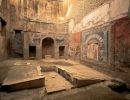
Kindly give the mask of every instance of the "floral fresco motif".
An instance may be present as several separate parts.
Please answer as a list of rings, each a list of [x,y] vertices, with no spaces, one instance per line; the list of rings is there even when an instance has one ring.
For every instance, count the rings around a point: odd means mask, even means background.
[[[35,33],[31,40],[30,44],[35,45],[40,45],[40,43],[41,39],[47,35],[48,34],[39,33]]]

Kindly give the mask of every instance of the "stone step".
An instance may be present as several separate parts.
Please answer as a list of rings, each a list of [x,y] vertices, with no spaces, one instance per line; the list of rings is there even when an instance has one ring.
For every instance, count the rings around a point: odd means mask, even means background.
[[[10,82],[3,82],[2,86],[2,90],[5,91],[9,91],[20,90],[24,89],[35,88],[44,86],[45,82],[45,77],[43,76],[36,76],[38,77],[28,78],[24,79]]]
[[[36,57],[29,57],[30,60],[36,60]]]
[[[49,87],[45,88],[44,94],[45,93],[46,94],[50,94],[59,92],[67,90],[66,89],[66,87],[60,86],[58,87]]]
[[[85,78],[80,76],[80,77],[73,76],[71,73],[72,72],[69,72],[66,70],[65,69],[56,67],[55,70],[55,71],[65,78],[67,79],[65,80],[67,80],[71,83],[77,87],[81,87],[93,84],[98,83],[104,81],[104,79],[96,78],[92,78],[94,79],[90,78],[85,77],[87,78]]]

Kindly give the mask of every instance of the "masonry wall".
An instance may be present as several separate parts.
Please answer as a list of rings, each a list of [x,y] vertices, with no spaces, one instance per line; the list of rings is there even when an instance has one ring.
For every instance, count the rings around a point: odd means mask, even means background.
[[[0,3],[0,61],[4,60],[10,57],[10,49],[11,51],[10,46],[11,48],[10,43],[10,30],[9,32],[10,28],[10,20],[9,22],[10,18],[10,12],[9,14],[10,9],[9,11],[10,7],[9,0],[2,0]]]
[[[81,49],[80,53],[81,55],[79,60],[82,64],[87,65],[93,68],[107,73],[115,77],[123,79],[127,84],[127,85],[130,89],[130,79],[129,81],[130,73],[130,64],[130,59],[129,36],[129,23],[130,17],[129,19],[130,11],[129,13],[130,4],[130,0],[111,0],[111,2],[106,2],[108,1],[104,0],[104,3],[98,7],[95,4],[95,10],[93,6],[93,10],[89,11],[88,13],[82,10],[83,11],[78,12],[78,15],[75,15],[74,9],[73,7],[75,7],[75,3],[72,4],[72,7],[69,14],[67,18],[68,18],[69,35],[70,40],[74,40],[75,38],[75,33],[81,33],[80,37],[81,39],[80,44]],[[76,3],[78,7],[82,7],[82,5],[87,6],[87,3],[82,3],[78,2],[80,3]],[[77,48],[73,49],[70,49],[73,47],[69,46],[69,51],[71,50],[73,51]],[[91,0],[91,2],[95,3],[99,0],[95,1]],[[89,0],[82,0],[88,2],[89,2]],[[83,16],[79,18],[80,14],[81,15]],[[74,59],[77,56],[73,57],[73,61]],[[74,43],[70,43],[71,46]],[[97,3],[98,5],[101,1]]]
[[[35,39],[31,44],[30,42],[33,37],[35,34],[39,34],[41,36],[42,33],[44,37],[44,33],[46,34],[50,33],[59,34],[66,34],[65,28],[66,26],[63,22],[63,25],[59,19],[61,16],[62,18],[62,11],[63,9],[62,2],[58,2],[54,1],[48,2],[48,0],[30,0],[10,0],[10,12],[11,32],[11,41],[12,47],[11,51],[12,57],[23,57],[27,58],[28,56],[26,57],[28,50],[29,45],[33,45],[36,46],[38,41],[38,39]],[[21,31],[21,33],[20,37],[16,38],[16,33],[17,31]],[[54,38],[55,38],[55,35],[50,35]]]
[[[68,11],[69,7],[71,7],[70,13],[68,15],[66,19],[71,19],[72,17],[75,21],[75,24],[79,23],[82,19],[84,17],[91,12],[92,12],[96,9],[104,4],[104,3],[112,1],[110,0],[65,0],[63,5],[64,9],[64,16],[66,16]]]
[[[23,54],[25,59],[29,59],[29,46],[36,46],[36,50],[37,48],[39,49],[37,50],[36,51],[36,59],[42,59],[42,43],[43,39],[48,38],[49,38],[53,39],[54,43],[54,51],[52,55],[54,55],[53,59],[54,58],[59,58],[59,46],[65,46],[65,51],[67,51],[67,45],[68,41],[67,36],[68,36],[66,30],[65,32],[66,24],[62,23],[51,23],[39,22],[35,21],[32,21],[28,22],[28,24],[27,31],[24,31],[24,47]],[[67,52],[65,52],[65,56],[67,56]]]
[[[48,54],[54,55],[51,57],[58,59],[60,58],[59,53],[59,48],[60,46],[64,46],[65,48],[64,54],[64,58],[67,57],[68,57],[68,51],[67,53],[68,47],[68,35],[64,34],[57,34],[53,32],[36,33],[35,32],[31,33],[33,32],[25,32],[24,37],[24,59],[29,59],[30,55],[29,57],[29,46],[36,46],[36,59],[43,59],[42,55],[43,57],[43,54],[42,41],[47,38],[51,38],[54,42],[54,46],[55,47],[51,48],[55,50],[52,52],[51,51],[48,47],[47,51],[48,49]],[[52,53],[54,54],[51,54]]]

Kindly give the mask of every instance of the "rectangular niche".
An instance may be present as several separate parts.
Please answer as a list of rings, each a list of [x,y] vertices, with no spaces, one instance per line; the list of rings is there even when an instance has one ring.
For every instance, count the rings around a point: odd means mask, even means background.
[[[15,32],[15,38],[22,38],[21,30],[14,30]]]
[[[29,46],[29,57],[36,57],[36,46]]]
[[[65,48],[65,46],[59,46],[59,56],[64,56]]]

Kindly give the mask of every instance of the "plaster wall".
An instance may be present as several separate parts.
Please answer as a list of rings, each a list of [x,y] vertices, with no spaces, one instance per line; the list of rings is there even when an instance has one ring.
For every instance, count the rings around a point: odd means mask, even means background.
[[[129,11],[130,1],[128,0],[122,1],[124,0],[113,0],[110,2],[106,3],[102,5],[101,6],[90,13],[83,17],[82,18],[80,22],[76,23],[76,21],[72,22],[75,24],[73,24],[73,28],[71,28],[72,26],[69,28],[73,30],[68,31],[71,33],[84,30],[85,29],[87,29],[100,25],[113,21],[117,19],[119,19],[126,16],[129,16]],[[74,18],[72,17],[71,17],[72,19]],[[82,13],[81,11],[80,13]]]
[[[93,11],[107,2],[112,1],[110,0],[64,0],[63,6],[64,10],[63,8],[64,12],[64,16],[68,17],[65,19],[69,19],[68,20],[72,18],[75,20],[75,24],[79,23],[83,18],[84,17],[90,13],[90,12],[94,12]],[[66,16],[69,8],[70,6],[71,8],[71,9],[68,15],[69,16]]]

